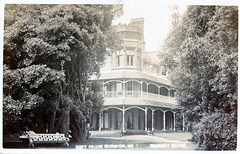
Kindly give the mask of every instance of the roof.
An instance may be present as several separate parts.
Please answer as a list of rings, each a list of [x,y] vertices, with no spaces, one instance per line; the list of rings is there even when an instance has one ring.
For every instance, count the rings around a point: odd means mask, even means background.
[[[160,60],[158,56],[159,52],[160,51],[153,51],[149,52],[143,52],[142,58],[145,59],[146,59],[146,61],[156,64],[159,64]]]
[[[171,86],[171,82],[166,78],[162,78],[160,77],[147,74],[139,70],[129,70],[123,69],[125,70],[114,70],[110,71],[102,72],[100,77],[99,80],[103,80],[116,79],[139,79],[148,80],[162,84],[166,85]],[[98,78],[92,78],[92,80],[96,80]]]
[[[114,106],[120,105],[124,105],[139,106],[151,106],[156,107],[173,108],[177,108],[177,103],[169,103],[158,101],[151,100],[147,99],[139,98],[118,98],[120,99],[112,98],[107,98],[109,99],[105,99],[104,106],[112,106],[114,103]]]

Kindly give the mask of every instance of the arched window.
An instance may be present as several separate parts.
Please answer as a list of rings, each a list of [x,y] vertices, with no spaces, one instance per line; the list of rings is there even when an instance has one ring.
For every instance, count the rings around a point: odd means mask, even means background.
[[[139,82],[135,81],[129,81],[127,82],[126,83],[126,96],[129,97],[127,96],[132,97],[140,97],[140,92],[141,84]]]
[[[149,84],[148,87],[148,91],[149,93],[158,94],[158,87],[157,86],[153,84]]]
[[[161,87],[160,90],[160,95],[168,96],[168,89],[164,87]]]
[[[126,85],[127,91],[127,96],[132,96],[133,92],[132,94],[133,89],[133,85],[131,81],[129,83],[128,81]]]
[[[147,85],[144,81],[142,84],[142,89],[143,87],[142,91],[144,92],[147,92]]]
[[[177,91],[173,90],[170,90],[170,97],[175,97],[175,92]]]

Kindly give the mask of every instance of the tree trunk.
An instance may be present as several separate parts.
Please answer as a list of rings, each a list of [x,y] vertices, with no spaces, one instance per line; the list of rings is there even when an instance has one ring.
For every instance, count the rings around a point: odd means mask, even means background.
[[[80,116],[76,117],[78,116],[74,115],[71,114],[70,124],[70,128],[72,133],[72,137],[75,142],[80,142],[81,140],[81,123]]]
[[[54,133],[54,125],[56,121],[56,111],[54,111],[50,117],[50,120],[48,129],[49,133]]]
[[[65,135],[65,137],[69,137],[69,130],[70,116],[69,118],[70,111],[68,110],[64,111],[62,111],[62,115],[61,113],[62,117],[62,120],[60,126],[60,130],[59,128],[60,133],[66,134]]]

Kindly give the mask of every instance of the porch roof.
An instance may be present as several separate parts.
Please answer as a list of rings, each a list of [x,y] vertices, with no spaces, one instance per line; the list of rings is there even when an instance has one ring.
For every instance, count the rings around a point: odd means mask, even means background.
[[[137,98],[109,98],[105,99],[105,101],[103,105],[106,106],[117,106],[121,105],[130,106],[128,105],[135,106],[151,106],[156,107],[173,108],[177,108],[177,103],[168,103],[159,101],[149,100],[151,99]]]
[[[143,79],[153,81],[159,83],[161,83],[167,85],[171,85],[171,82],[167,79],[166,79],[159,77],[144,73],[144,72],[137,70],[111,70],[113,71],[106,72],[102,72],[100,78],[99,76],[99,80],[103,80],[116,79],[123,79],[121,78],[128,79]]]

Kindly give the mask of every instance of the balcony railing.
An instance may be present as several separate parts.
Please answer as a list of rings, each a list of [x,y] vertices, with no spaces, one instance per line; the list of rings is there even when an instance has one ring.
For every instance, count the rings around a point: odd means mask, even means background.
[[[108,98],[120,98],[124,97],[129,98],[146,98],[148,99],[160,101],[172,103],[176,103],[176,101],[174,97],[167,96],[156,94],[146,92],[136,91],[125,91],[125,96],[124,94],[123,96],[124,92],[120,91],[108,91],[105,93],[105,97]]]

